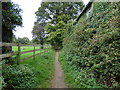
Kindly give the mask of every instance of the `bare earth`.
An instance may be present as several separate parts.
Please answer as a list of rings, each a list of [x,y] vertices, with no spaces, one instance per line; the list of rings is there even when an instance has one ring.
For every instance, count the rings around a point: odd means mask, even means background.
[[[64,74],[62,69],[58,60],[59,55],[59,51],[56,51],[55,60],[55,70],[54,77],[52,81],[52,88],[68,88],[64,81]]]

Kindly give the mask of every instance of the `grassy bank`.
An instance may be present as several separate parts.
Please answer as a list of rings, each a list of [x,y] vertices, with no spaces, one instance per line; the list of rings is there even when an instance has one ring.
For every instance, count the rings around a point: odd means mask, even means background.
[[[21,62],[21,64],[28,64],[33,67],[33,70],[35,74],[35,78],[36,86],[35,88],[50,88],[51,84],[50,83],[53,75],[54,69],[54,58],[55,52],[54,51],[50,49],[49,52],[41,54],[42,55],[38,55],[34,58],[37,58],[34,60],[31,58],[27,60]]]
[[[70,62],[64,59],[64,54],[62,51],[60,54],[59,60],[64,71],[65,77],[65,81],[69,88],[103,88],[104,86],[97,83],[96,81],[93,77],[93,75],[86,73],[87,69],[86,70],[82,70],[78,68]]]
[[[1,82],[3,82],[3,86],[0,86],[2,88],[6,88],[4,89],[11,88],[50,88],[51,86],[51,80],[53,76],[54,72],[54,61],[55,51],[49,48],[50,49],[46,49],[49,51],[35,56],[35,60],[32,58],[30,58],[20,62],[20,65],[15,64],[11,65],[7,65],[5,64],[5,60],[3,60],[3,65],[2,63],[3,69],[2,67],[3,71],[2,73],[3,77],[0,77],[3,81]],[[27,56],[33,53],[26,53],[22,58],[29,57]],[[43,52],[43,51],[44,50],[40,51]],[[29,47],[28,49],[30,49]]]

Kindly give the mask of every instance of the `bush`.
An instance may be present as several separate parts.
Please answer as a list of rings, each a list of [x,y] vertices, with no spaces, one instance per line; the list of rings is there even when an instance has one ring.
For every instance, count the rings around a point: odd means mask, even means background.
[[[120,79],[120,68],[119,70],[120,64],[120,46],[119,48],[120,42],[120,24],[119,26],[120,20],[120,15],[119,17],[120,10],[119,12],[120,6],[120,2],[113,2],[115,3],[107,2],[94,2],[93,5],[92,9],[92,13],[86,18],[81,17],[78,23],[74,26],[73,33],[73,34],[67,36],[64,40],[64,47],[63,49],[65,53],[64,54],[64,60],[66,60],[77,67],[85,71],[86,73],[91,72],[94,74],[94,78],[100,83],[105,85],[108,87],[119,87]],[[88,69],[87,71],[85,70]]]
[[[0,76],[0,89],[2,89],[6,84],[4,81],[4,80],[3,76]]]
[[[71,88],[101,88],[105,87],[105,86],[98,83],[94,77],[94,74],[93,73],[88,70],[90,69],[85,68],[87,69],[81,69],[72,64],[70,61],[65,61],[64,59],[63,52],[60,52],[63,54],[61,54],[59,59],[61,64],[62,64],[62,66],[64,70],[65,76],[65,80],[67,83],[70,89]]]
[[[34,74],[31,68],[31,67],[26,64],[22,65],[12,65],[8,66],[3,69],[3,74],[2,72],[4,79],[4,80],[6,84],[5,88],[31,88],[35,85],[34,78]]]
[[[1,89],[7,84],[4,82],[4,80],[3,76],[0,76],[0,90]],[[2,60],[1,62],[0,60],[0,75],[2,74],[2,66],[4,65],[5,61],[6,60]]]

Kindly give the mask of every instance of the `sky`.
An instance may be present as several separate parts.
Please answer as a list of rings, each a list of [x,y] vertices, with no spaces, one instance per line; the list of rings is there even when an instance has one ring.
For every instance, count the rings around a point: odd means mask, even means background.
[[[19,5],[19,7],[24,11],[21,13],[22,17],[23,21],[22,19],[23,25],[22,26],[24,27],[16,27],[16,31],[12,32],[16,35],[16,38],[21,37],[19,38],[27,37],[31,40],[32,40],[32,36],[31,32],[33,29],[34,23],[36,20],[35,16],[35,12],[37,11],[40,6],[40,4],[42,0],[10,0],[13,2]],[[87,4],[89,0],[83,0],[86,6],[86,4]]]

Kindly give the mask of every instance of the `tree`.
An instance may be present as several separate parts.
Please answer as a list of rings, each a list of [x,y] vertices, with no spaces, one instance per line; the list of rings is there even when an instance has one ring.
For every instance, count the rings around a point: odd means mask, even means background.
[[[15,30],[16,25],[17,26],[21,26],[22,24],[22,18],[20,14],[21,10],[18,6],[18,5],[11,2],[2,2],[2,42],[6,42],[11,43],[12,42],[12,38],[13,34],[12,30]],[[11,51],[13,49],[10,47],[3,47],[2,49],[2,53],[6,53]]]
[[[75,2],[77,3],[73,2],[43,2],[41,5],[41,6],[36,13],[36,15],[37,21],[34,23],[37,23],[45,26],[46,28],[45,30],[47,31],[48,35],[47,34],[48,39],[53,46],[54,47],[58,46],[59,48],[62,44],[62,42],[63,36],[62,36],[65,30],[65,23],[66,25],[68,21],[71,20],[71,21],[75,20],[78,15],[80,12],[83,6],[82,2]]]
[[[29,38],[27,37],[23,37],[22,39],[24,40],[24,44],[29,44],[30,42]]]
[[[12,38],[12,42],[15,43],[16,43],[16,39],[17,40],[15,35],[13,34]]]
[[[65,21],[68,21],[70,17],[67,15],[64,14],[59,16],[58,17],[59,22],[57,24],[53,26],[51,23],[47,24],[45,28],[48,33],[47,38],[48,41],[50,42],[54,49],[61,49],[63,47],[62,42],[63,42],[63,38],[65,37],[64,33],[66,32],[67,26],[67,22]],[[70,23],[72,23],[71,21]]]
[[[78,15],[83,7],[83,6],[82,2],[42,2],[42,3],[37,12],[36,11],[36,15],[37,21],[35,22],[45,24],[50,21],[52,24],[56,24],[58,21],[57,15],[58,16],[64,14],[65,14],[69,15],[71,20],[75,20]]]
[[[34,26],[32,31],[33,37],[33,42],[39,44],[39,43],[43,46],[41,47],[43,50],[44,38],[45,36],[44,31],[45,31],[43,26],[38,24],[34,24],[36,25]]]
[[[24,38],[20,38],[16,39],[16,43],[25,44],[29,44],[30,42],[29,38],[27,37],[22,37]]]

